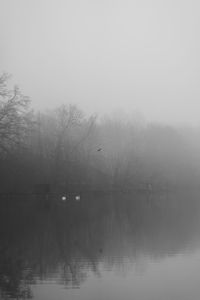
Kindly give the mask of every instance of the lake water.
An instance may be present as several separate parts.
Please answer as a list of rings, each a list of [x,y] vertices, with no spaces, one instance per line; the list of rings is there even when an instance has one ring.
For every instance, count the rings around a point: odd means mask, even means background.
[[[32,299],[41,300],[45,299],[104,300],[190,300],[200,300],[200,192],[186,192],[172,193],[108,194],[83,194],[78,202],[73,195],[68,197],[63,202],[60,196],[51,196],[48,203],[41,198],[12,196],[1,201],[0,222],[0,299]]]

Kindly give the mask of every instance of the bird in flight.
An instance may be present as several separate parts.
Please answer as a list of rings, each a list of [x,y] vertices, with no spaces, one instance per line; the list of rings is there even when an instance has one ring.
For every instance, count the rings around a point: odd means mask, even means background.
[[[99,153],[102,149],[103,148],[98,148],[97,150]]]

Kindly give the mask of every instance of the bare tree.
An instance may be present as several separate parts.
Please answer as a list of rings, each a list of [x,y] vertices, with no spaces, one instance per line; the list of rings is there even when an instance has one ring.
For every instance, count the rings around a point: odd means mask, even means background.
[[[0,76],[0,148],[1,152],[8,152],[15,146],[19,145],[22,140],[23,140],[27,130],[30,116],[29,105],[30,101],[28,97],[23,95],[20,90],[16,85],[13,89],[9,89],[7,83],[10,76],[5,73]]]

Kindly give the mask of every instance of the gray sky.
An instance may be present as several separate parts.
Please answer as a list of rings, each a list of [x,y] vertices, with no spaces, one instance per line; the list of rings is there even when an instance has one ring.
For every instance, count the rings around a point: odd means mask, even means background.
[[[199,12],[200,8],[199,1],[169,0],[66,0],[0,0],[0,72],[5,71],[13,74],[13,82],[17,83],[25,93],[31,97],[34,107],[39,108],[51,107],[64,102],[77,104],[89,112],[106,112],[122,109],[127,111],[140,110],[146,119],[173,123],[186,123],[199,124],[200,118],[200,50],[199,34],[200,24]]]

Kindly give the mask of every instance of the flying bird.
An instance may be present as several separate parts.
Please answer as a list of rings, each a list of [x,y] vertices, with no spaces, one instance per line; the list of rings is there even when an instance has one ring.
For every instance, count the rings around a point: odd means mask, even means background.
[[[99,153],[102,149],[103,148],[98,148],[97,150]]]

